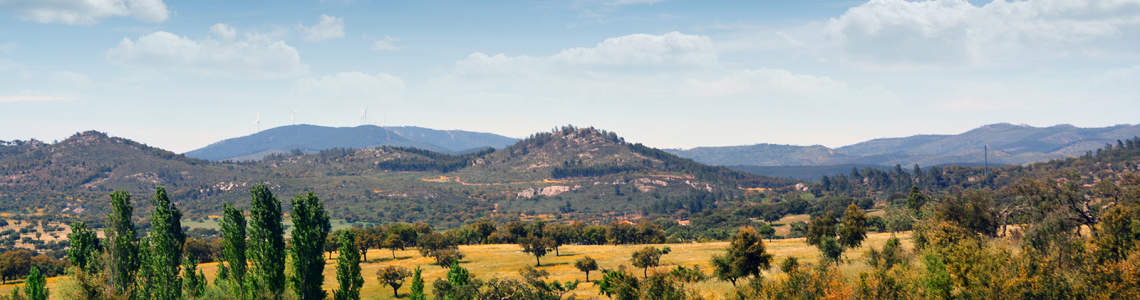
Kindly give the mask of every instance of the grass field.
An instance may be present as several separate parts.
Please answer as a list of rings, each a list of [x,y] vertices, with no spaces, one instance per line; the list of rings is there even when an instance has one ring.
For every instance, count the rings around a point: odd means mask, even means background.
[[[636,250],[646,246],[660,247],[669,246],[673,252],[662,257],[663,270],[679,265],[690,267],[697,265],[707,274],[711,274],[710,257],[723,252],[727,242],[655,245],[587,246],[568,245],[560,248],[561,256],[548,255],[542,258],[542,269],[551,273],[549,280],[584,280],[586,275],[573,267],[574,261],[588,255],[594,258],[601,269],[613,269],[621,265],[629,265],[629,257]],[[416,250],[395,251],[396,260],[392,258],[392,252],[385,250],[371,250],[368,254],[369,262],[361,263],[365,282],[361,299],[393,299],[391,286],[380,286],[375,275],[378,270],[393,264],[411,269],[417,266],[422,266],[426,292],[430,293],[431,282],[446,275],[446,269],[430,265],[432,259],[421,257]],[[479,278],[518,278],[517,270],[525,266],[535,264],[535,257],[524,253],[515,245],[478,245],[459,247],[468,257],[460,264]],[[784,276],[774,266],[791,255],[806,263],[818,263],[820,253],[814,247],[806,245],[802,239],[788,239],[766,242],[768,251],[774,255],[773,269],[766,272],[765,276],[771,278]],[[845,256],[849,262],[841,268],[849,278],[856,278],[859,271],[867,267],[861,258],[870,246],[879,247],[889,238],[890,234],[870,233],[863,247],[846,251]],[[709,299],[720,299],[733,287],[727,282],[712,280],[690,286]],[[606,298],[598,295],[597,288],[593,283],[582,283],[573,293],[579,299]],[[325,289],[330,291],[336,286],[335,254],[333,260],[328,261],[325,270]],[[209,263],[198,266],[211,282],[217,269],[216,263]],[[909,233],[899,233],[898,237],[902,240],[905,249],[911,249]],[[399,291],[402,299],[410,290],[410,277]],[[48,278],[49,288],[57,287],[62,277]],[[0,294],[8,294],[14,284],[0,286]],[[600,278],[602,272],[596,271],[589,274],[592,280]]]

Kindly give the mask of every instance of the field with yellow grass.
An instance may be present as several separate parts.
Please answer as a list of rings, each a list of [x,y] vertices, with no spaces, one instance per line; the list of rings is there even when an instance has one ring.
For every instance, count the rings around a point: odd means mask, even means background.
[[[619,245],[585,246],[571,245],[560,247],[561,256],[552,254],[542,257],[542,266],[538,268],[550,272],[550,280],[568,281],[585,279],[585,274],[573,267],[574,262],[584,256],[594,257],[601,269],[614,269],[621,265],[630,265],[629,258],[634,251],[647,246],[657,247],[670,246],[672,253],[662,256],[660,270],[670,269],[677,265],[691,267],[695,265],[711,276],[710,257],[723,252],[727,242],[707,243],[652,245]],[[431,265],[432,259],[421,257],[416,250],[395,251],[395,260],[389,250],[373,250],[368,253],[369,262],[362,263],[365,285],[362,292],[362,299],[393,299],[391,287],[378,282],[375,274],[380,269],[393,264],[411,269],[421,265],[425,282],[425,292],[430,293],[432,280],[446,276],[446,269]],[[481,279],[519,277],[517,270],[526,266],[535,266],[535,256],[524,253],[518,245],[478,245],[459,247],[468,256],[460,264]],[[774,266],[788,256],[797,257],[801,262],[816,263],[819,259],[819,252],[814,247],[806,245],[802,239],[788,239],[766,242],[769,252],[775,256],[773,268],[764,274],[769,278],[777,278],[784,275]],[[867,267],[861,258],[870,246],[880,247],[892,234],[869,233],[867,240],[861,248],[848,250],[845,255],[848,262],[841,267],[849,278],[855,278],[859,271]],[[732,287],[730,283],[714,280],[690,286],[709,299],[721,299]],[[597,287],[591,283],[582,283],[573,293],[578,299],[605,298],[598,295]],[[335,254],[332,259],[327,261],[325,272],[325,289],[330,291],[336,286],[335,265]],[[207,263],[199,266],[211,282],[216,270],[216,263]],[[904,248],[911,249],[909,233],[899,233],[898,237],[903,241]],[[48,278],[49,289],[57,287],[63,277]],[[410,290],[410,279],[399,290],[402,299]],[[0,294],[8,294],[14,284],[0,286]],[[601,271],[590,273],[590,280],[601,278]]]

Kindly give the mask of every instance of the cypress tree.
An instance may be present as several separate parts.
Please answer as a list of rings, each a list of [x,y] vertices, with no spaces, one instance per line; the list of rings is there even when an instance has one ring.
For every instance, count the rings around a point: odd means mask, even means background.
[[[107,226],[104,230],[110,263],[110,273],[107,279],[115,294],[122,294],[131,290],[135,285],[136,274],[140,266],[138,237],[133,221],[133,209],[131,201],[131,194],[121,190],[110,193],[112,211],[108,216]],[[182,226],[178,226],[179,232]]]
[[[426,297],[424,293],[424,282],[421,276],[422,269],[418,266],[413,270],[413,278],[410,290],[409,297],[410,300],[426,300]]]
[[[360,261],[360,253],[358,248],[355,244],[355,234],[351,231],[344,231],[339,238],[339,245],[336,272],[339,285],[338,289],[334,290],[334,300],[360,300],[360,290],[364,280],[361,274]]]
[[[220,277],[225,277],[230,283],[231,292],[236,295],[241,299],[246,299],[248,295],[245,286],[248,265],[247,258],[247,244],[246,240],[247,232],[247,224],[243,212],[232,205],[228,203],[223,203],[223,218],[220,225],[222,232],[222,237],[221,244],[223,248],[223,260],[227,263],[223,264],[219,264],[219,272],[225,272]]]
[[[151,200],[154,210],[151,215],[150,248],[149,263],[151,267],[152,292],[151,297],[156,300],[181,300],[182,282],[180,275],[181,259],[185,239],[180,221],[182,215],[179,209],[171,203],[164,188],[157,186],[155,195]]]
[[[293,288],[299,300],[319,300],[325,298],[326,292],[321,288],[324,280],[323,271],[325,263],[323,254],[326,237],[332,229],[328,217],[319,198],[310,191],[305,196],[298,195],[292,200],[293,218],[292,245],[290,252],[292,259],[293,273],[290,279]]]
[[[272,194],[264,183],[259,183],[251,189],[251,202],[248,258],[253,266],[252,291],[264,291],[276,299],[280,298],[284,292],[285,284],[285,248],[280,201]]]

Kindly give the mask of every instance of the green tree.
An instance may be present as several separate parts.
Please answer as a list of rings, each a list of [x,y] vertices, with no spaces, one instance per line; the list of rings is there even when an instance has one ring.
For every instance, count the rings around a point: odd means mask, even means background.
[[[290,251],[293,270],[291,278],[292,286],[299,300],[319,300],[326,298],[326,292],[321,288],[324,281],[323,273],[325,262],[323,254],[326,237],[332,229],[329,219],[321,201],[311,190],[304,195],[297,195],[291,203],[293,210],[292,219],[293,223],[292,240]]]
[[[46,279],[40,272],[38,268],[32,267],[24,287],[24,292],[28,300],[47,300],[49,297],[49,291],[46,287]]]
[[[660,249],[653,247],[644,247],[644,248],[634,252],[631,257],[631,264],[636,267],[643,268],[643,277],[648,279],[647,270],[650,267],[655,267],[660,265],[660,258],[663,254],[667,254],[669,252],[669,248],[667,247]]]
[[[758,229],[758,233],[767,238],[768,238],[771,242],[774,237],[776,231],[770,226],[771,225],[765,224]]]
[[[86,227],[86,223],[82,221],[76,221],[71,224],[72,233],[69,236],[70,247],[67,251],[68,259],[72,266],[78,267],[81,270],[90,274],[94,274],[98,265],[99,254],[101,251],[101,246],[96,233]]]
[[[152,288],[150,295],[154,300],[181,300],[182,287],[179,269],[182,263],[182,256],[185,239],[180,221],[182,216],[181,211],[170,201],[164,188],[157,186],[155,196],[150,200],[154,210],[150,216],[152,228],[149,234],[149,247],[151,252],[149,263],[151,270],[149,280],[153,281]]]
[[[183,262],[183,295],[190,299],[197,299],[202,296],[206,286],[206,280],[204,274],[199,270],[197,270],[197,262],[193,254],[187,254]]]
[[[743,227],[732,240],[724,255],[718,255],[713,257],[714,272],[719,279],[732,282],[735,287],[737,279],[752,276],[759,277],[762,270],[770,269],[773,256],[767,252],[762,239],[753,227]]]
[[[519,240],[519,244],[523,249],[524,252],[532,254],[536,257],[536,266],[541,266],[540,257],[545,256],[551,249],[554,242],[550,237],[541,237],[533,234]]]
[[[136,284],[136,274],[140,266],[138,237],[133,220],[133,207],[131,201],[131,196],[128,192],[120,190],[110,193],[112,213],[108,214],[107,226],[104,230],[110,263],[109,280],[113,288],[113,292],[120,295],[129,292]]]
[[[806,242],[810,245],[818,245],[821,241],[823,237],[836,237],[836,227],[837,221],[834,217],[831,211],[827,211],[821,216],[813,217],[808,225],[808,228],[806,236]]]
[[[394,297],[398,299],[398,290],[400,286],[402,286],[406,278],[412,276],[411,272],[407,268],[392,266],[388,266],[388,267],[378,270],[377,275],[378,282],[389,285],[393,288]]]
[[[229,274],[223,275],[229,279],[230,292],[242,299],[246,299],[249,295],[245,288],[247,284],[246,279],[248,266],[247,255],[247,223],[243,212],[229,203],[223,203],[223,216],[220,224],[222,237],[221,243],[223,254],[224,265],[219,262],[219,268],[225,267],[225,271]]]
[[[480,218],[474,225],[473,223],[473,228],[477,234],[480,244],[487,243],[487,239],[496,231],[496,227],[495,223],[488,220],[484,218]]]
[[[388,249],[392,251],[393,259],[397,259],[393,251],[400,250],[405,250],[405,243],[398,234],[392,234],[388,235],[381,244],[381,248]]]
[[[906,201],[907,206],[911,211],[915,213],[919,212],[924,205],[929,202],[929,198],[921,192],[917,186],[912,186],[909,191]]]
[[[834,262],[838,265],[840,261],[840,258],[843,252],[843,247],[834,237],[826,236],[821,239],[821,241],[817,246],[821,252],[822,255],[827,259]]]
[[[264,183],[260,183],[251,188],[251,203],[249,237],[248,243],[249,247],[248,256],[253,268],[252,273],[254,282],[254,290],[266,293],[277,300],[283,295],[285,286],[285,246],[283,232],[281,206],[280,202],[270,191]]]
[[[459,266],[457,261],[453,261],[446,276],[446,280],[438,279],[433,283],[433,289],[434,293],[438,299],[449,300],[467,300],[474,299],[477,292],[476,287],[472,285],[471,276],[468,270]]]
[[[855,248],[860,246],[862,242],[866,237],[866,215],[861,209],[854,204],[850,204],[847,208],[844,214],[845,218],[843,222],[843,226],[839,229],[839,244],[847,248]]]
[[[360,289],[364,282],[361,272],[360,263],[360,253],[355,243],[355,234],[351,231],[346,231],[341,233],[339,240],[339,245],[336,271],[339,288],[333,291],[335,300],[360,300]]]
[[[426,300],[426,296],[425,296],[423,291],[424,287],[424,282],[421,276],[422,269],[418,266],[413,270],[413,277],[410,290],[409,297],[410,300]]]
[[[575,267],[581,271],[586,273],[586,281],[589,281],[589,272],[591,271],[598,270],[598,266],[595,260],[589,256],[585,256],[575,262]]]

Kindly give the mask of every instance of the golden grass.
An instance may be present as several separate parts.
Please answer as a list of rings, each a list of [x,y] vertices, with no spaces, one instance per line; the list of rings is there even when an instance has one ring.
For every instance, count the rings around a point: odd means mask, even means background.
[[[549,280],[569,281],[585,279],[585,274],[572,267],[575,261],[585,256],[594,258],[601,269],[615,269],[620,265],[629,265],[630,254],[646,246],[658,247],[669,246],[673,252],[662,257],[662,271],[681,265],[688,267],[697,265],[707,274],[711,274],[710,260],[713,255],[722,254],[727,242],[705,243],[654,245],[612,245],[592,246],[568,245],[560,248],[561,256],[556,256],[552,253],[543,257],[541,269],[551,273]],[[432,265],[433,259],[421,257],[416,250],[395,251],[397,259],[393,260],[392,252],[385,250],[372,250],[368,252],[369,262],[361,263],[365,282],[362,292],[362,299],[393,299],[391,287],[378,282],[375,275],[378,270],[393,264],[411,269],[421,265],[425,282],[425,291],[430,294],[432,281],[446,276],[447,269]],[[519,278],[517,270],[526,266],[535,266],[535,257],[524,252],[516,245],[489,245],[461,246],[460,248],[468,257],[460,264],[479,278]],[[776,278],[783,276],[776,266],[789,256],[798,258],[802,263],[819,263],[819,253],[817,249],[804,243],[803,239],[765,241],[769,252],[774,255],[773,268],[765,273],[765,277]],[[845,252],[846,263],[841,268],[848,278],[856,278],[859,271],[867,267],[862,260],[864,254],[871,246],[880,247],[892,234],[869,233],[868,238],[862,247]],[[732,287],[730,283],[714,280],[688,286],[709,299],[721,299]],[[336,287],[335,258],[334,254],[332,259],[327,261],[324,273],[326,277],[324,288],[330,291]],[[590,283],[582,283],[573,293],[580,299],[598,298],[597,287]],[[198,265],[209,281],[213,280],[217,267],[216,262]],[[912,249],[908,232],[898,234],[905,249]],[[399,290],[402,299],[410,291],[410,277]],[[49,288],[57,286],[62,277],[48,279]],[[0,294],[7,294],[14,285],[0,285]],[[601,270],[592,272],[589,279],[594,280],[601,278]]]

